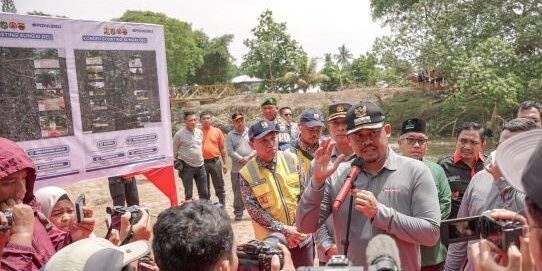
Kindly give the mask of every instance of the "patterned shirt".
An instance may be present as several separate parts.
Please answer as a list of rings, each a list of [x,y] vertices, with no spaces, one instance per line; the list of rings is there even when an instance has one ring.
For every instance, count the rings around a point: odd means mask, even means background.
[[[287,235],[286,228],[284,224],[278,220],[274,218],[260,206],[257,200],[252,191],[252,189],[248,181],[240,174],[240,186],[242,197],[244,202],[245,208],[255,222],[266,228],[271,231],[280,232]],[[274,158],[272,162],[267,162],[262,160],[256,155],[256,162],[260,168],[265,168],[269,170],[273,173],[277,172],[276,171],[277,157]],[[298,163],[297,170],[299,174],[300,186],[301,191],[300,196],[303,194],[304,188],[304,184],[305,176],[302,167]]]

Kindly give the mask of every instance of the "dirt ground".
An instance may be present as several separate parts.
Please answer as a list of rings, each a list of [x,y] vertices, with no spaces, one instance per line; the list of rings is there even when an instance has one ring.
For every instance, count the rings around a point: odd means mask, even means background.
[[[85,193],[87,206],[93,210],[96,221],[95,234],[99,237],[105,236],[107,230],[105,223],[106,207],[112,206],[112,202],[109,191],[107,179],[97,179],[81,182],[65,187],[71,198],[77,198],[78,194]],[[168,198],[151,183],[142,176],[138,176],[137,180],[140,203],[140,205],[148,208],[150,212],[152,226],[156,222],[156,218],[160,212],[170,207]],[[246,211],[242,221],[234,221],[233,208],[233,194],[231,186],[230,176],[229,171],[224,177],[226,189],[226,210],[232,220],[232,224],[236,242],[245,242],[254,238],[250,217]],[[180,203],[184,196],[184,192],[180,178],[176,176],[177,195]],[[211,200],[216,203],[218,200],[214,194],[213,188],[211,188]],[[198,195],[194,184],[194,195]]]

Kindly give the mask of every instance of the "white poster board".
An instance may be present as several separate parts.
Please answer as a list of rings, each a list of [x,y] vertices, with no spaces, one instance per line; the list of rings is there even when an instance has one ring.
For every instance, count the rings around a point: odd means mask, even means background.
[[[0,13],[0,136],[16,141],[34,161],[37,171],[37,188],[47,185],[64,185],[87,179],[125,174],[144,169],[171,165],[173,161],[169,99],[163,27],[158,25],[87,21]]]

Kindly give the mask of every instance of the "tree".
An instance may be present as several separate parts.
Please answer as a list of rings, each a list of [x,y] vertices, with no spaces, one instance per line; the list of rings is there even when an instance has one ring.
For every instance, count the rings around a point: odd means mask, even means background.
[[[244,45],[250,50],[247,54],[243,56],[243,62],[240,68],[249,75],[264,79],[264,83],[266,88],[272,91],[280,91],[284,89],[276,79],[282,77],[288,72],[295,71],[296,65],[301,57],[305,54],[302,48],[298,45],[296,40],[290,37],[286,32],[286,23],[278,23],[274,21],[271,10],[266,10],[260,16],[258,26],[250,30],[255,37],[244,40]]]
[[[233,63],[234,59],[227,48],[233,39],[233,35],[224,35],[220,37],[209,40],[206,34],[200,31],[195,31],[198,47],[202,49],[204,53],[203,59],[204,61],[202,66],[197,71],[195,76],[192,81],[193,83],[204,84],[229,83],[236,71],[236,67]]]
[[[350,63],[350,59],[354,58],[353,57],[352,53],[346,48],[345,44],[344,44],[338,48],[339,52],[339,53],[334,56],[336,60],[337,66],[338,64],[340,68],[343,69],[349,65]]]
[[[330,53],[326,53],[324,56],[324,64],[320,72],[322,74],[328,77],[328,80],[325,81],[321,83],[321,90],[324,91],[337,91],[339,88],[339,80],[336,76],[338,68],[338,67],[334,62]]]
[[[354,59],[349,67],[349,76],[355,84],[360,84],[366,86],[374,86],[376,83],[378,74],[376,69],[377,61],[376,57],[373,54],[367,53],[364,55],[360,55],[358,58]]]
[[[167,63],[169,83],[171,85],[180,85],[188,83],[190,79],[196,76],[197,71],[204,64],[203,50],[197,46],[196,40],[196,36],[192,30],[191,25],[174,18],[170,18],[161,13],[156,13],[148,11],[133,11],[128,10],[120,17],[112,20],[117,21],[160,24],[164,26],[164,31]]]
[[[305,94],[309,87],[313,87],[324,81],[329,80],[327,76],[317,71],[317,58],[308,58],[306,54],[301,57],[301,61],[299,63],[295,72],[287,72],[279,81],[290,85],[292,90],[297,91],[297,89],[301,89]]]
[[[11,13],[17,13],[17,10],[15,6],[14,0],[2,0],[2,12]]]
[[[423,69],[433,69],[444,75],[448,83],[449,92],[446,101],[447,106],[466,109],[476,106],[483,106],[487,109],[480,121],[491,118],[491,127],[498,127],[499,112],[508,111],[519,101],[541,97],[542,79],[541,73],[542,67],[542,20],[540,20],[540,2],[528,0],[449,1],[443,0],[370,0],[374,18],[383,20],[392,30],[392,36],[388,38],[387,48],[397,56],[410,60],[415,65]]]

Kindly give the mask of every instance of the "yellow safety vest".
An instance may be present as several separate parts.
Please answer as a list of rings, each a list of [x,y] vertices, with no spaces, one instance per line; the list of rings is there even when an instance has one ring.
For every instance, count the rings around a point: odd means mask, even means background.
[[[305,174],[308,174],[310,165],[312,160],[305,156],[301,150],[296,148],[291,147],[287,149],[290,152],[297,156],[297,157],[299,161],[300,162]]]
[[[256,158],[252,158],[239,172],[243,177],[250,184],[252,191],[260,206],[275,219],[286,225],[291,226],[295,224],[296,214],[296,210],[301,190],[301,181],[297,169],[298,163],[296,157],[290,153],[278,151],[277,154],[277,162],[274,174],[266,168],[261,168],[257,163]],[[263,240],[269,233],[267,229],[252,220],[256,240]]]

